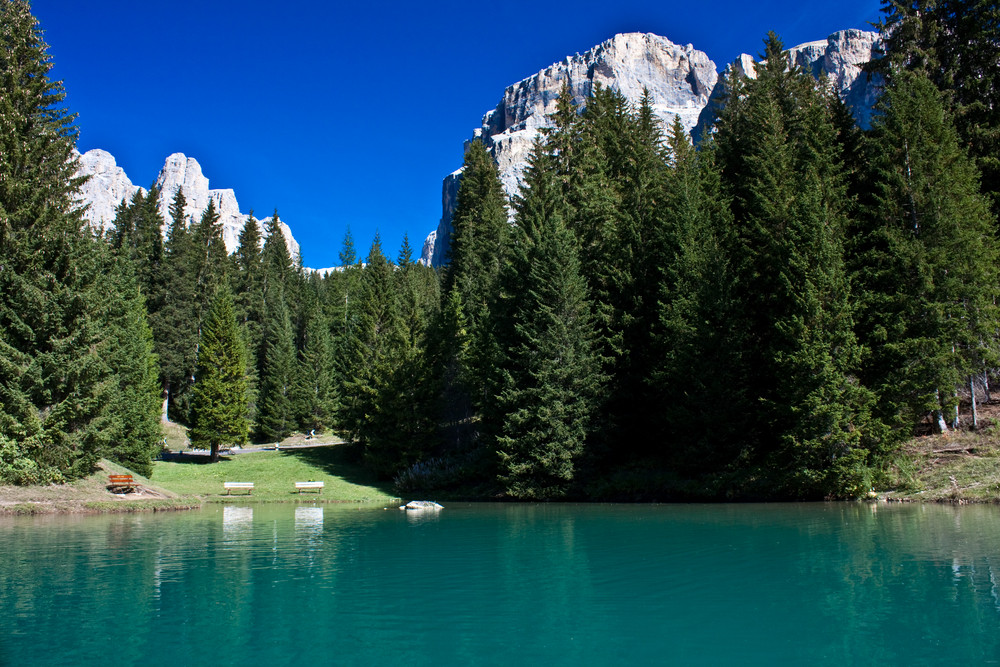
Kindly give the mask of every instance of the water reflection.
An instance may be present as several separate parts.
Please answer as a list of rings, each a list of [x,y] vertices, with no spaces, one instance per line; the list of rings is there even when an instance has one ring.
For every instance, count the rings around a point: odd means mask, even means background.
[[[431,513],[322,505],[221,506],[172,515],[0,519],[0,664],[98,664],[112,645],[121,662],[149,665],[316,661],[343,664],[472,664],[755,663],[981,663],[1000,655],[1000,511],[992,507],[898,507],[855,504],[705,506],[457,505]]]
[[[226,539],[234,539],[240,537],[248,537],[252,534],[253,526],[253,508],[249,507],[227,506],[223,507],[223,519],[222,523],[223,533]]]
[[[322,534],[324,513],[323,507],[296,507],[294,517],[295,532],[311,535],[317,535]]]

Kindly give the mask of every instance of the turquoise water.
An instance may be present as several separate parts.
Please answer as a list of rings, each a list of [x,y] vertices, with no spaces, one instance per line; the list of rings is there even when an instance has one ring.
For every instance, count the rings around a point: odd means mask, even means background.
[[[0,665],[281,665],[307,661],[335,665],[899,664],[986,664],[1000,660],[1000,508],[892,505],[838,504],[625,506],[451,504],[437,515],[330,505],[215,506],[196,512],[125,516],[12,518],[0,520]]]

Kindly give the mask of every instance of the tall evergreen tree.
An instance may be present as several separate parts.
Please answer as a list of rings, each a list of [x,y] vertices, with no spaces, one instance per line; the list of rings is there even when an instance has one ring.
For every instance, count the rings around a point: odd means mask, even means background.
[[[736,227],[733,249],[734,270],[744,297],[733,323],[739,328],[737,384],[745,391],[741,425],[747,475],[768,488],[747,488],[745,492],[806,496],[858,494],[870,488],[869,450],[861,436],[868,430],[870,394],[858,386],[856,376],[859,349],[854,336],[843,251],[844,193],[836,136],[826,98],[811,76],[792,66],[773,32],[765,41],[766,49],[756,79],[740,78],[733,83],[719,121],[716,141],[723,174],[731,195]]]
[[[303,323],[300,348],[298,354],[297,383],[294,394],[299,429],[305,431],[325,428],[332,425],[333,400],[333,386],[335,378],[334,358],[332,353],[330,327],[319,302],[320,296],[316,286],[312,281],[302,290],[303,302],[301,309],[303,313]]]
[[[602,385],[601,362],[595,348],[596,331],[590,313],[585,282],[580,274],[576,239],[564,224],[558,197],[558,185],[553,172],[536,169],[545,159],[539,156],[533,164],[527,196],[519,204],[514,270],[524,275],[513,308],[514,329],[504,368],[504,387],[497,399],[504,421],[496,443],[498,458],[498,479],[505,493],[513,497],[547,499],[563,497],[571,490],[585,443],[592,427],[592,413]]]
[[[391,416],[386,413],[381,394],[401,362],[405,341],[399,309],[399,303],[393,267],[382,252],[380,238],[376,235],[360,278],[357,329],[357,334],[349,341],[350,346],[346,351],[347,363],[339,423],[350,438],[363,444],[366,464],[381,475],[391,475],[399,466],[398,454],[384,437],[384,425]]]
[[[891,78],[883,100],[883,112],[876,120],[867,155],[871,168],[866,177],[875,188],[856,231],[855,283],[859,286],[859,334],[866,347],[864,379],[879,394],[879,417],[901,437],[908,435],[915,421],[930,413],[952,416],[956,408],[955,390],[969,376],[996,365],[998,314],[996,306],[998,249],[993,220],[984,197],[979,194],[979,176],[972,162],[963,151],[939,93],[925,75],[901,70]]]
[[[190,237],[192,252],[191,259],[191,272],[194,282],[195,303],[194,326],[199,334],[217,290],[227,280],[230,264],[223,239],[221,222],[213,199],[210,199],[199,221],[190,230]]]
[[[454,436],[461,439],[463,447],[470,447],[477,437],[472,426],[476,422],[473,410],[482,410],[485,402],[492,401],[487,374],[495,367],[498,350],[492,330],[493,317],[491,313],[510,235],[505,194],[492,158],[481,142],[472,142],[466,152],[453,225],[448,264],[444,271],[442,290],[443,299],[450,300],[453,294],[462,313],[464,325],[461,330],[450,330],[453,335],[462,337],[443,340],[439,363],[448,368],[439,370],[449,378],[443,385],[443,403],[452,414],[446,420],[459,427],[454,430]]]
[[[332,390],[334,413],[341,414],[342,406],[341,400],[345,395],[345,385],[351,378],[351,356],[349,352],[353,347],[357,329],[360,278],[362,270],[357,260],[352,236],[349,227],[345,234],[339,257],[341,262],[340,270],[332,272],[324,278],[324,302],[326,317],[331,327],[331,349],[335,362],[334,366],[335,372]]]
[[[163,295],[161,307],[151,315],[151,325],[153,329],[155,350],[160,362],[161,381],[169,410],[166,415],[177,421],[186,421],[190,386],[197,358],[198,333],[196,281],[193,266],[194,249],[185,214],[186,200],[181,188],[174,193],[170,210],[171,219],[165,244],[163,266]]]
[[[658,319],[651,328],[652,339],[649,384],[657,402],[652,412],[659,420],[660,458],[682,477],[690,478],[719,474],[738,459],[741,434],[733,429],[740,417],[728,413],[728,408],[745,404],[740,387],[730,380],[739,359],[733,354],[737,347],[729,335],[737,289],[727,251],[731,247],[732,219],[727,200],[722,196],[720,175],[714,161],[714,148],[709,144],[696,153],[679,119],[675,119],[668,141],[671,164],[667,174],[663,220],[654,243],[661,275],[659,279]]]
[[[162,435],[160,424],[161,393],[157,360],[153,351],[153,335],[147,319],[145,301],[136,284],[132,264],[123,258],[114,263],[108,257],[106,267],[98,281],[103,298],[100,310],[94,313],[109,325],[112,333],[101,351],[101,355],[112,369],[117,369],[117,381],[108,398],[107,416],[101,429],[102,455],[148,477],[152,474],[151,461],[161,449]]]
[[[949,110],[961,145],[975,162],[982,175],[981,189],[988,197],[994,219],[1000,216],[1000,8],[994,0],[883,0],[883,18],[878,24],[886,57],[873,61],[868,68],[891,79],[900,70],[916,72],[928,77],[945,95],[945,105]]]
[[[263,343],[263,324],[265,308],[264,297],[264,270],[262,258],[260,226],[251,211],[240,233],[238,246],[232,257],[234,264],[234,303],[237,319],[246,348],[247,356],[247,372],[249,415],[252,424],[256,421],[259,386],[259,372],[258,363]]]
[[[245,352],[243,341],[237,326],[231,290],[224,282],[217,291],[201,333],[195,382],[192,399],[190,438],[193,446],[210,449],[210,461],[217,462],[221,445],[241,445],[246,442],[248,433]]]
[[[145,195],[142,190],[138,190],[130,200],[123,200],[117,211],[114,231],[112,235],[112,244],[118,254],[127,258],[133,265],[138,285],[143,294],[150,312],[158,310],[162,289],[160,280],[163,256],[162,219],[158,206],[159,191],[154,184]]]
[[[124,299],[106,293],[101,279],[108,267],[102,258],[102,247],[90,233],[74,203],[81,179],[73,177],[78,165],[72,154],[77,134],[73,116],[63,107],[64,93],[61,83],[48,79],[52,65],[38,25],[26,1],[2,0],[0,4],[0,165],[0,307],[0,479],[21,484],[58,481],[91,473],[98,456],[107,453],[105,431],[128,369],[117,368],[119,341],[128,335],[116,328],[121,313],[129,309]],[[101,311],[113,315],[108,322],[99,317]]]
[[[293,404],[294,386],[297,379],[297,365],[293,331],[289,311],[282,286],[271,284],[265,298],[265,316],[263,327],[262,363],[260,370],[260,387],[257,429],[260,436],[268,441],[280,441],[294,430],[296,423],[296,412]]]

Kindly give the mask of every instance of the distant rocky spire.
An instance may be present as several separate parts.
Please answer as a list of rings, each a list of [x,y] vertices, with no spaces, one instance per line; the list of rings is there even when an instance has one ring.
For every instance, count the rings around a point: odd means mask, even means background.
[[[223,228],[223,238],[227,251],[231,253],[237,248],[239,235],[246,221],[247,215],[241,212],[233,189],[211,189],[198,161],[181,153],[174,153],[167,158],[156,180],[156,186],[160,189],[159,208],[166,224],[170,224],[169,207],[178,188],[183,188],[187,204],[185,211],[188,221],[199,218],[211,199],[214,203]],[[80,190],[80,203],[89,207],[83,216],[99,229],[114,228],[115,210],[124,199],[130,199],[140,188],[134,185],[112,155],[104,150],[94,149],[80,155],[79,175],[91,176]],[[287,224],[279,222],[292,258],[299,257],[300,248]],[[264,229],[269,218],[259,221]]]

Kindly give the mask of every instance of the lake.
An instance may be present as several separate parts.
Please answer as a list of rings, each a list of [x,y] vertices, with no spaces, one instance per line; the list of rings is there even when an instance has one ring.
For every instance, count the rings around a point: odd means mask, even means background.
[[[160,514],[0,518],[0,665],[191,665],[311,663],[349,665],[873,664],[987,664],[1000,660],[1000,508],[846,503],[731,505],[452,504],[433,514],[346,505],[210,505],[200,511]]]

